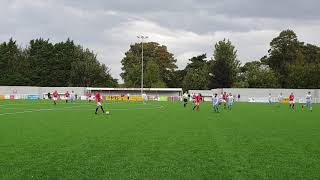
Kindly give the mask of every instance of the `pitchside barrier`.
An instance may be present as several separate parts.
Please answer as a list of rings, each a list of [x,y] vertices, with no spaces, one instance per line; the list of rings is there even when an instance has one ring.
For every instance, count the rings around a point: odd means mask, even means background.
[[[0,100],[14,100],[23,99],[32,100],[36,100],[40,99],[39,95],[28,95],[22,94],[24,95],[20,94],[12,94],[10,95],[0,95]]]
[[[143,100],[142,97],[143,96],[107,96],[106,95],[105,100],[110,101],[128,101],[141,102]]]
[[[17,94],[14,94],[10,95],[0,95],[0,100],[20,100],[18,99],[25,100],[31,100],[48,99],[47,95],[46,94],[41,97],[38,95],[29,95],[23,94],[25,95]],[[142,96],[129,96],[129,99],[128,96],[103,96],[103,100],[104,99],[108,101],[126,101],[135,102],[139,102],[143,101]],[[148,100],[151,101],[180,101],[182,97],[178,96],[148,96]],[[95,100],[94,96],[90,97],[90,98],[86,96],[81,96],[80,95],[79,100]],[[59,100],[65,100],[66,98],[63,93],[59,93]]]
[[[269,94],[271,94],[272,100],[272,102],[278,102],[278,95],[282,93],[283,101],[282,103],[288,103],[288,98],[291,93],[295,94],[295,99],[296,103],[305,103],[306,99],[305,99],[308,92],[310,92],[312,96],[312,99],[313,103],[320,103],[320,89],[273,89],[253,88],[223,88],[223,89],[201,90],[189,90],[188,92],[190,95],[195,94],[201,94],[204,98],[205,101],[212,101],[212,95],[216,93],[220,96],[221,94],[225,92],[229,94],[230,93],[233,95],[236,102],[248,102],[255,103],[253,102],[264,103],[268,103],[269,101]],[[237,97],[240,95],[240,98]]]
[[[143,96],[105,96],[105,99],[108,101],[130,101],[141,102],[143,100],[142,97]],[[181,98],[178,96],[148,96],[148,100],[153,101],[180,101]]]

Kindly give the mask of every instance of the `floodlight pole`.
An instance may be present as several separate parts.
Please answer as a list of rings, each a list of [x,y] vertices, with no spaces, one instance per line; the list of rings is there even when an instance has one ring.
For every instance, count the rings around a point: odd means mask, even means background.
[[[141,62],[142,60],[141,65],[141,95],[143,94],[144,78],[144,46],[143,46],[145,38],[146,39],[148,39],[148,36],[137,36],[138,39],[141,40],[142,51],[141,52],[142,56],[141,54]]]

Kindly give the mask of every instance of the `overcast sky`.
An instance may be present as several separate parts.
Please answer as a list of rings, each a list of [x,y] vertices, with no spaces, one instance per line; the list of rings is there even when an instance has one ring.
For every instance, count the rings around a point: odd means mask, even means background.
[[[192,0],[82,0],[0,0],[0,42],[6,41],[12,36],[20,45],[25,46],[32,39],[41,37],[50,39],[54,42],[65,40],[69,37],[77,43],[96,52],[100,61],[110,67],[112,75],[118,79],[121,71],[121,60],[131,44],[137,42],[136,35],[146,35],[150,37],[148,41],[155,41],[167,46],[170,52],[174,53],[179,68],[183,68],[188,63],[188,59],[196,55],[207,53],[208,57],[212,56],[214,43],[226,37],[231,40],[238,50],[238,59],[243,63],[259,59],[267,53],[271,39],[279,34],[282,29],[292,29],[297,33],[299,40],[320,45],[320,1],[313,0]]]

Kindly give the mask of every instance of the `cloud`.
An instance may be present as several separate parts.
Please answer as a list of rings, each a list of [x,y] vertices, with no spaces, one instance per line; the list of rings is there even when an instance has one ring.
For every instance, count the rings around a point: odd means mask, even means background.
[[[24,46],[30,39],[42,37],[51,39],[54,43],[71,38],[77,43],[96,52],[100,61],[112,69],[111,72],[116,78],[120,78],[121,68],[121,60],[132,43],[138,42],[137,35],[149,35],[149,41],[155,41],[167,46],[169,51],[175,54],[179,68],[183,68],[191,57],[206,53],[208,58],[212,57],[214,44],[218,41],[226,38],[231,40],[238,50],[238,58],[242,63],[259,59],[266,54],[269,47],[269,42],[283,30],[289,28],[295,30],[300,40],[319,45],[320,39],[318,35],[320,28],[320,15],[318,9],[320,2],[313,0],[300,1],[290,0],[278,1],[274,0],[266,1],[258,0],[254,1],[244,0],[226,0],[222,1],[214,0],[170,0],[156,1],[138,0],[134,1],[126,0],[110,0],[106,1],[98,0],[87,1],[83,0],[74,1],[70,0],[0,0],[0,41],[7,41],[11,36]]]

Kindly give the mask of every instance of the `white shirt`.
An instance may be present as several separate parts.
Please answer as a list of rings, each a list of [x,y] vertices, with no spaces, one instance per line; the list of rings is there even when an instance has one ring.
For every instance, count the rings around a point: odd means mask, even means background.
[[[279,95],[278,97],[278,101],[281,102],[283,98],[282,95]]]
[[[230,94],[227,98],[228,102],[231,103],[232,103],[234,99],[232,95],[231,97]]]
[[[313,95],[309,94],[306,96],[306,100],[307,102],[311,102],[312,98],[312,96]]]
[[[212,100],[214,105],[218,105],[219,103],[219,98],[214,96],[212,96]]]

